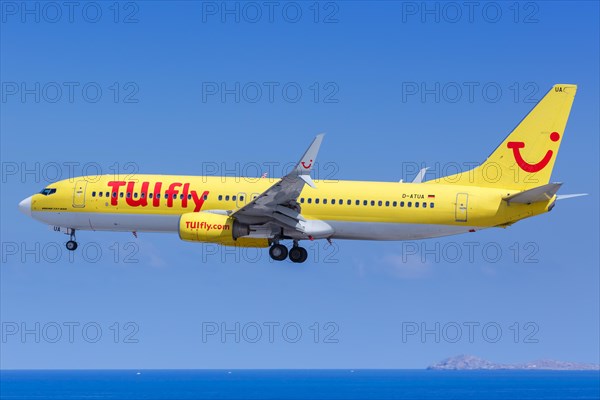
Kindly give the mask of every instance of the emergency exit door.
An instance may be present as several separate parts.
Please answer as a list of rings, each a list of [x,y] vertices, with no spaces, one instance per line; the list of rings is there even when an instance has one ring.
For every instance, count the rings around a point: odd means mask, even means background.
[[[73,200],[73,207],[76,208],[81,208],[85,207],[85,193],[87,182],[86,180],[80,180],[75,183],[74,189]]]
[[[468,204],[468,193],[458,193],[456,198],[455,219],[458,222],[467,222]]]

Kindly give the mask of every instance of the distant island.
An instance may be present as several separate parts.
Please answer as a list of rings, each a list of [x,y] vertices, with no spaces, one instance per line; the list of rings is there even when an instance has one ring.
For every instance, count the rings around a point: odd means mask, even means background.
[[[460,355],[451,357],[427,367],[428,370],[559,370],[563,371],[600,370],[600,365],[596,364],[568,362],[552,360],[540,360],[519,364],[503,364],[495,363],[470,355]]]

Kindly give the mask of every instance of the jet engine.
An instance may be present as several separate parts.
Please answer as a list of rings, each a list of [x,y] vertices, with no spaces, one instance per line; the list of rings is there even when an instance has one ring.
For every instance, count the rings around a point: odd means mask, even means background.
[[[227,246],[250,247],[269,247],[268,239],[264,238],[254,238],[242,237],[249,234],[249,226],[241,223],[230,216],[206,212],[184,213],[180,218],[179,225],[179,235],[182,240],[197,242],[216,243]]]

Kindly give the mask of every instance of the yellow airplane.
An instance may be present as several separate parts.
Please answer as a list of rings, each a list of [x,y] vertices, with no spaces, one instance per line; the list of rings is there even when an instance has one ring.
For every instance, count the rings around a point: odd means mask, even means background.
[[[180,238],[187,241],[216,243],[227,246],[268,247],[271,258],[301,263],[307,259],[307,251],[297,244],[302,240],[327,239],[394,240],[416,240],[470,232],[489,227],[506,227],[520,220],[550,211],[558,199],[583,195],[556,195],[562,183],[549,183],[576,91],[576,85],[556,84],[483,163],[472,170],[422,183],[424,171],[412,183],[352,181],[321,182],[312,180],[310,174],[324,135],[317,136],[292,171],[276,181],[267,178],[245,179],[222,177],[138,175],[125,180],[111,175],[81,177],[57,182],[20,202],[19,207],[22,212],[71,236],[65,247],[70,250],[76,250],[75,232],[79,230],[146,232],[178,232]],[[289,252],[282,240],[293,240]]]

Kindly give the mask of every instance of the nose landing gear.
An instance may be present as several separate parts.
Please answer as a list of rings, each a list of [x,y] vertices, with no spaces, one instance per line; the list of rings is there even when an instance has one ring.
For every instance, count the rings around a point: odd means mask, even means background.
[[[76,250],[78,245],[76,241],[75,235],[75,231],[73,228],[70,233],[70,240],[66,243],[66,247],[69,251],[73,251]]]

